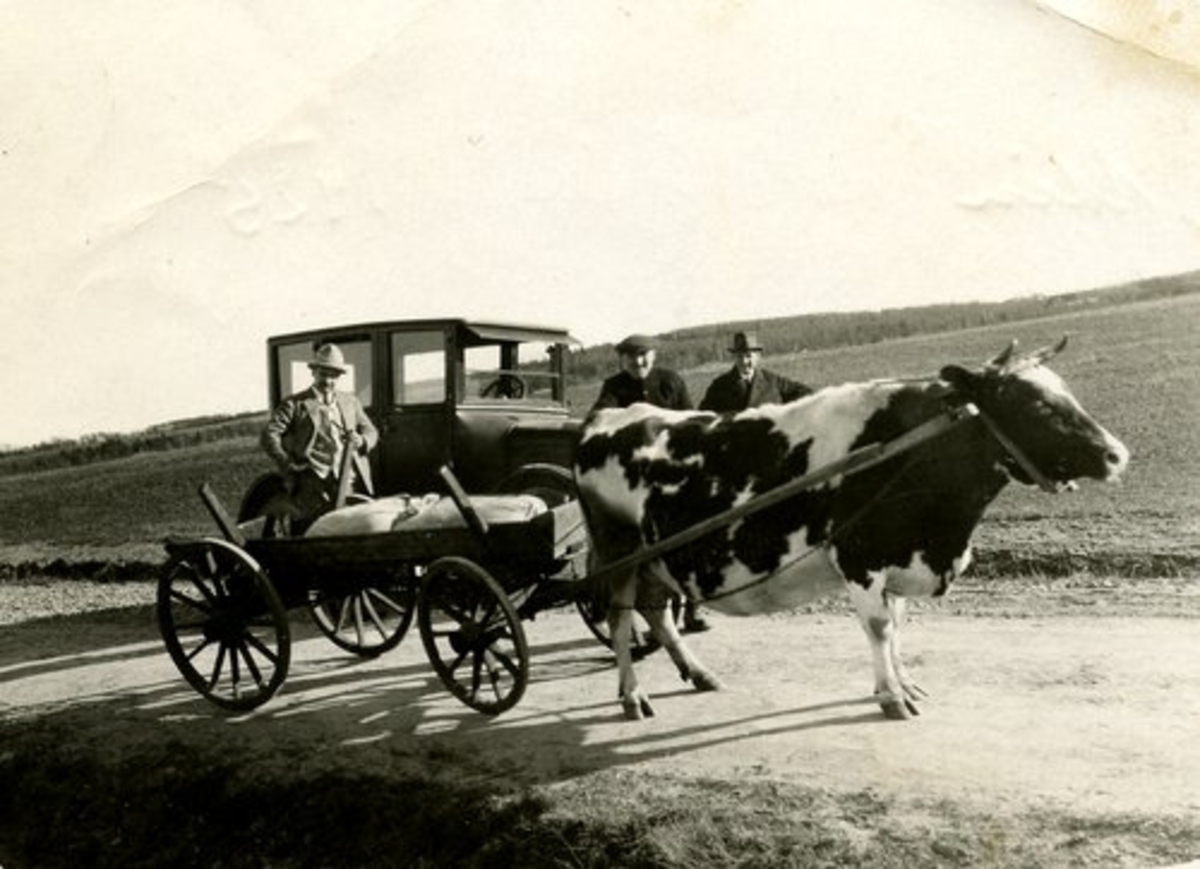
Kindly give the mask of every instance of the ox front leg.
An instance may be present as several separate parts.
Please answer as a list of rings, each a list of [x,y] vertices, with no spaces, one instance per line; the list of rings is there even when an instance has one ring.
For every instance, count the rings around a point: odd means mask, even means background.
[[[890,611],[893,625],[891,643],[892,665],[896,674],[908,706],[916,711],[915,703],[928,697],[927,692],[910,677],[902,660],[901,647],[901,630],[905,622],[906,598],[893,594],[885,594],[885,601]]]
[[[886,598],[884,574],[870,573],[867,587],[854,582],[848,584],[852,601],[870,644],[875,672],[875,695],[885,716],[894,720],[904,720],[919,714],[916,705],[906,692],[895,664],[897,657],[895,644],[899,627],[893,619],[893,611]]]
[[[636,575],[620,580],[615,580],[608,615],[608,624],[619,673],[619,695],[625,717],[631,721],[654,716],[654,711],[648,697],[639,685],[633,664],[631,647],[633,630],[633,616],[636,593]]]

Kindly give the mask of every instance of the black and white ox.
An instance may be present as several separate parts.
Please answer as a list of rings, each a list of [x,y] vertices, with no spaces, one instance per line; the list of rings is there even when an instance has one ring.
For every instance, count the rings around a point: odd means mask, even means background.
[[[611,603],[608,620],[619,669],[619,692],[626,717],[637,719],[654,712],[633,668],[630,644],[633,609],[641,612],[682,673],[699,690],[719,690],[721,682],[688,650],[663,604],[669,593],[690,595],[720,613],[751,614],[787,609],[845,587],[869,639],[874,665],[876,698],[887,717],[903,719],[917,713],[916,701],[924,695],[901,663],[899,636],[906,597],[943,595],[969,563],[971,536],[986,507],[1010,480],[1062,489],[1078,478],[1115,480],[1128,463],[1128,449],[1088,415],[1064,384],[1044,363],[1063,348],[1066,338],[1057,345],[1017,357],[1014,344],[977,370],[948,365],[938,377],[921,380],[882,380],[833,386],[788,404],[760,406],[730,416],[665,410],[644,404],[598,411],[586,421],[576,455],[575,474],[592,539],[594,573],[610,575]],[[717,526],[689,544],[640,559],[645,549],[823,466],[834,467],[854,450],[892,440],[957,408],[972,405],[979,411],[934,437],[857,472],[835,475],[818,485]]]

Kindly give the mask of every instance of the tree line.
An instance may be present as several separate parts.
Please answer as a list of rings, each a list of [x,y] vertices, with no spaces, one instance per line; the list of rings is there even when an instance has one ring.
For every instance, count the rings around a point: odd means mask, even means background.
[[[772,355],[785,355],[803,351],[872,344],[887,340],[1042,318],[1090,307],[1110,306],[1172,297],[1200,291],[1200,271],[1180,275],[1149,279],[1110,287],[1058,295],[1036,295],[995,302],[953,303],[872,311],[814,314],[707,325],[660,334],[659,361],[682,372],[726,358],[730,339],[735,330],[753,330]],[[574,382],[584,383],[601,379],[614,372],[614,344],[604,344],[573,351],[568,359],[568,373]]]
[[[56,439],[33,446],[0,452],[0,476],[4,476],[78,466],[127,457],[140,453],[160,452],[218,442],[242,436],[258,436],[266,420],[266,412],[251,412],[246,414],[203,417],[165,423],[132,433],[98,433],[85,435],[77,439]]]

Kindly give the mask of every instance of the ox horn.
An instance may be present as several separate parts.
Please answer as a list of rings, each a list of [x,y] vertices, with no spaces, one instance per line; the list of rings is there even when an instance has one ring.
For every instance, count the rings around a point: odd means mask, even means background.
[[[1016,339],[1012,339],[1007,347],[988,362],[988,366],[997,368],[1001,368],[1009,363],[1016,349],[1018,343]]]
[[[1069,335],[1065,334],[1056,344],[1044,347],[1030,354],[1030,361],[1036,365],[1042,364],[1056,356],[1066,347]]]

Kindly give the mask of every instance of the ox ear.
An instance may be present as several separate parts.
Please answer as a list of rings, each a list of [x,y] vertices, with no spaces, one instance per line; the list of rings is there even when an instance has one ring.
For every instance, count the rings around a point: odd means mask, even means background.
[[[980,379],[978,374],[958,365],[950,365],[942,368],[938,375],[944,380],[950,384],[952,388],[961,394],[969,396],[973,394]]]
[[[1029,355],[1029,359],[1032,364],[1037,365],[1043,364],[1057,355],[1066,347],[1069,335],[1065,334],[1055,345],[1049,345],[1034,352]]]
[[[993,367],[999,369],[1004,367],[1010,362],[1017,347],[1018,343],[1016,339],[1012,339],[1006,348],[986,363],[989,367]]]

